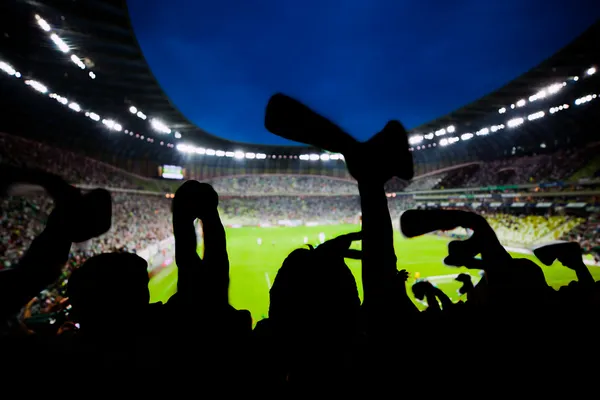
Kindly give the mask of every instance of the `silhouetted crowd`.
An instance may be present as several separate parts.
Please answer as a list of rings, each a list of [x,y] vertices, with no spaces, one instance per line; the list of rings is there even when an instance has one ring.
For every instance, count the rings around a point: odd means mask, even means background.
[[[536,255],[548,266],[558,260],[578,278],[558,291],[548,285],[540,268],[530,260],[513,258],[502,245],[488,221],[475,213],[453,210],[407,210],[400,215],[400,229],[407,238],[463,227],[473,233],[465,240],[450,241],[445,264],[483,271],[483,279],[474,285],[469,274],[459,274],[456,279],[467,300],[456,303],[428,280],[418,280],[409,290],[429,306],[421,313],[407,295],[408,275],[394,249],[392,216],[384,186],[393,173],[369,162],[369,150],[346,156],[348,168],[358,183],[359,197],[330,197],[323,198],[273,197],[221,200],[211,185],[188,180],[178,189],[171,203],[163,197],[111,194],[101,189],[83,193],[64,182],[50,180],[46,189],[54,197],[51,202],[35,196],[3,203],[3,255],[11,255],[10,267],[0,272],[0,307],[4,321],[3,341],[30,338],[6,354],[11,363],[38,363],[50,357],[67,359],[89,374],[86,378],[117,386],[125,376],[128,385],[137,386],[136,372],[145,376],[158,365],[171,365],[185,386],[223,387],[221,382],[256,385],[278,394],[298,389],[351,388],[376,382],[392,384],[445,360],[455,351],[431,345],[442,336],[448,340],[477,337],[488,343],[484,354],[473,354],[475,364],[496,380],[508,361],[513,374],[539,362],[537,352],[545,349],[544,334],[568,320],[571,333],[589,329],[600,304],[600,287],[582,261],[580,245],[576,242],[545,246]],[[233,308],[228,301],[229,267],[225,230],[218,208],[226,215],[248,215],[262,210],[260,218],[285,217],[343,218],[361,213],[362,230],[338,237],[314,247],[296,249],[283,261],[271,288],[268,318],[258,321],[255,328],[249,312]],[[166,303],[149,304],[148,264],[132,251],[168,236],[172,229],[175,239],[175,259],[178,270],[177,293]],[[538,229],[544,219],[495,216],[491,221],[511,229]],[[361,259],[363,302],[345,259]],[[591,219],[576,233],[586,239],[598,233],[598,219]],[[22,316],[51,315],[46,324],[23,326]],[[199,256],[195,220],[201,221],[204,249]],[[7,251],[6,243],[23,246],[24,252]],[[361,251],[350,247],[356,240],[362,242]],[[73,251],[72,243],[85,243]],[[89,375],[93,370],[106,375]],[[562,222],[550,220],[554,227]]]
[[[5,345],[4,362],[15,373],[51,360],[67,360],[73,368],[71,379],[83,372],[82,381],[120,390],[124,387],[153,391],[149,376],[162,368],[161,380],[176,379],[177,386],[221,396],[225,390],[256,388],[280,396],[305,389],[323,396],[332,388],[339,395],[347,390],[388,386],[409,391],[412,382],[434,382],[447,373],[449,357],[455,357],[466,371],[499,385],[511,375],[510,387],[519,387],[522,375],[542,366],[550,344],[563,357],[579,360],[580,354],[556,343],[556,336],[570,344],[585,332],[593,332],[600,303],[600,287],[582,260],[582,251],[598,251],[600,224],[596,214],[584,219],[490,214],[487,219],[470,211],[415,208],[411,197],[386,193],[386,184],[391,178],[411,179],[413,167],[400,148],[397,162],[386,155],[400,142],[394,135],[399,126],[392,123],[367,143],[356,143],[344,153],[347,168],[357,184],[325,178],[277,176],[237,177],[212,181],[215,186],[191,180],[181,184],[173,197],[78,189],[69,183],[118,188],[139,188],[140,181],[108,166],[45,146],[1,135],[1,163],[19,167],[2,176],[2,190],[22,179],[39,183],[47,194],[6,197],[2,200],[0,251],[3,263],[0,273],[0,307],[3,322],[0,339]],[[360,217],[360,230],[321,243],[292,251],[283,261],[270,289],[268,318],[255,322],[248,311],[235,309],[229,302],[229,258],[225,228],[228,224],[275,224],[282,220],[356,223]],[[408,238],[461,228],[460,240],[450,240],[444,264],[479,271],[483,278],[475,284],[468,273],[457,274],[456,281],[466,301],[454,302],[428,279],[418,279],[408,288],[409,274],[401,267],[410,260],[395,256],[394,231],[398,229]],[[174,235],[178,291],[165,303],[150,303],[148,262],[135,253]],[[546,266],[558,261],[577,278],[559,290],[549,286],[540,267],[530,260],[513,258],[500,242],[508,238],[517,242],[538,241],[553,233],[571,240],[536,248],[534,254]],[[551,178],[574,172],[573,153],[553,157],[512,160],[514,179],[534,179],[542,168]],[[414,180],[413,189],[427,189],[442,184],[449,175]],[[361,260],[362,288],[358,287],[345,259]],[[492,180],[483,169],[462,181],[466,184],[486,184]],[[408,295],[408,290],[428,307],[420,312]],[[201,224],[203,251],[198,253],[197,222]],[[45,371],[64,379],[64,370]],[[492,165],[491,170],[505,168],[505,164]],[[473,339],[481,348],[466,346]],[[361,241],[360,251],[351,245]]]

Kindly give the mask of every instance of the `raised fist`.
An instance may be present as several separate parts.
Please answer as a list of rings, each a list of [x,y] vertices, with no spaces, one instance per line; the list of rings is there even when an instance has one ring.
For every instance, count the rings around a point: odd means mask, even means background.
[[[190,180],[183,183],[176,192],[173,202],[173,211],[176,216],[193,220],[198,219],[202,220],[207,213],[214,212],[218,206],[218,195],[212,186],[206,183],[202,183],[194,180]]]

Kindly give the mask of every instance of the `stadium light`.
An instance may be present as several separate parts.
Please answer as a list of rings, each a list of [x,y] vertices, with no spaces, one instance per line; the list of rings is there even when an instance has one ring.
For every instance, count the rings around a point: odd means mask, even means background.
[[[110,129],[112,129],[114,126],[115,122],[111,120],[105,119],[104,120],[103,118],[102,123]]]
[[[70,50],[69,46],[59,37],[55,34],[54,33],[50,35],[50,38],[55,44],[59,49],[61,51],[64,53],[68,53]]]
[[[171,130],[166,124],[161,121],[157,119],[153,118],[150,122],[152,127],[157,131],[161,133],[170,134]]]
[[[446,134],[446,130],[442,128],[442,129],[436,131],[435,134],[437,136],[441,136]]]
[[[507,111],[505,107],[503,107],[498,110],[499,114],[503,114],[507,112],[505,111]]]
[[[489,134],[490,131],[489,128],[485,127],[487,128],[483,128],[476,132],[477,137],[478,136],[481,136]],[[494,127],[491,128],[494,129]]]
[[[89,76],[91,79],[95,79],[96,77],[95,73],[91,71],[89,72]]]
[[[223,157],[225,156],[225,152],[221,150],[217,150],[215,155],[218,157]]]
[[[99,121],[100,120],[100,116],[98,114],[91,112],[90,112],[88,116],[89,116],[89,118],[95,121]]]
[[[323,161],[328,161],[330,160],[330,156],[327,154],[321,154],[320,158],[322,162]]]
[[[516,118],[512,119],[507,122],[507,126],[510,128],[514,128],[519,126],[524,123],[524,119],[522,118]]]
[[[409,143],[412,144],[417,144],[422,142],[424,138],[422,135],[416,135],[409,138]]]
[[[447,146],[449,144],[448,139],[444,138],[439,141],[440,146]]]
[[[136,115],[138,115],[136,116],[143,120],[146,120],[147,116],[143,113],[140,111],[138,111]]]
[[[543,118],[545,115],[544,111],[540,111],[529,115],[527,118],[530,122],[531,121],[538,119]]]
[[[424,138],[428,140],[430,140],[434,138],[434,134],[433,133],[429,133],[429,134],[424,135]]]
[[[135,114],[136,114],[138,110],[137,109],[136,107],[132,106],[129,109],[130,113]]]
[[[305,155],[307,154],[304,155],[300,155],[299,158],[300,160],[307,161],[310,159],[309,155]]]
[[[47,87],[39,82],[34,80],[26,80],[24,83],[29,86],[30,86],[37,91],[41,93],[47,93],[48,91]]]
[[[245,157],[248,159],[254,159],[256,158],[256,154],[254,153],[249,152],[245,154]]]
[[[216,151],[212,149],[206,149],[206,153],[205,154],[209,156],[214,156],[216,155]]]
[[[49,96],[49,97],[54,99],[58,102],[64,105],[66,105],[68,104],[68,100],[66,98],[55,93],[51,93]]]
[[[590,76],[594,75],[597,71],[595,67],[590,67],[586,72],[587,75]]]
[[[262,153],[257,153],[256,156],[257,159],[266,159],[267,155],[266,157],[266,154]]]
[[[244,152],[240,151],[235,151],[234,154],[234,158],[239,159],[243,159],[245,156]]]
[[[44,31],[49,32],[51,29],[50,25],[43,19],[38,15],[35,15],[35,17],[39,26],[44,30]]]
[[[77,56],[73,54],[70,58],[72,62],[76,64],[80,69],[85,69],[85,65]]]
[[[517,101],[516,106],[518,107],[522,107],[526,105],[526,100],[524,99],[519,99],[521,100]]]
[[[73,110],[77,112],[79,112],[81,111],[81,107],[76,103],[72,102],[74,103],[70,103],[68,107]]]
[[[561,82],[563,83],[558,83],[551,85],[547,88],[548,93],[551,94],[555,94],[559,92],[566,84],[566,82]]]
[[[451,144],[455,143],[459,141],[459,138],[457,137],[452,137],[448,138],[448,143]]]
[[[182,137],[181,133],[177,131],[174,133],[174,137],[177,139],[181,139]]]
[[[454,133],[455,131],[455,127],[452,125],[451,125],[446,128],[446,129],[448,133]]]
[[[233,158],[235,154],[235,153],[231,151],[227,151],[226,153],[225,151],[225,156],[231,158]]]
[[[310,154],[309,156],[309,160],[312,161],[318,161],[320,158],[321,157],[317,154]]]
[[[5,62],[1,61],[0,62],[0,69],[6,73],[11,76],[19,77],[20,77],[20,73],[19,73],[9,64]]]
[[[202,148],[203,147],[199,147],[195,149],[195,153],[201,155],[207,154],[206,153],[206,149]]]
[[[461,140],[465,141],[470,139],[473,138],[473,134],[471,133],[464,133],[466,134],[462,134],[460,138],[461,138]]]

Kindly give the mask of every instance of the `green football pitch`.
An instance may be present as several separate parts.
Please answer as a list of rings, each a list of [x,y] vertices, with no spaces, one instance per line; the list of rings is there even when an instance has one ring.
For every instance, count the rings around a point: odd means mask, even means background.
[[[360,230],[359,225],[336,225],[337,226],[253,228],[227,229],[227,241],[230,263],[230,302],[236,308],[250,310],[255,322],[266,317],[268,313],[269,289],[285,257],[294,249],[305,246],[305,239],[309,244],[318,245],[323,236],[327,240],[339,235]],[[395,248],[398,259],[398,269],[406,269],[411,274],[407,284],[411,285],[417,278],[428,278],[448,295],[454,301],[461,299],[457,291],[460,284],[453,280],[457,273],[465,272],[470,273],[476,281],[479,277],[476,271],[470,271],[463,268],[454,268],[445,266],[442,261],[447,253],[448,239],[431,235],[408,239],[396,232]],[[159,274],[152,278],[149,284],[152,302],[165,301],[176,292],[177,278],[177,270],[174,264],[162,270]],[[550,267],[542,266],[548,284],[556,288],[576,279],[574,272],[557,263]],[[346,260],[355,277],[362,299],[362,286],[360,272],[360,261]],[[596,281],[600,279],[600,268],[590,267]],[[536,257],[517,254],[514,257],[529,258],[537,262]],[[421,308],[425,308],[421,303],[415,302]],[[318,271],[313,278],[319,279]],[[359,248],[360,242],[354,247]],[[309,287],[306,295],[310,294]]]

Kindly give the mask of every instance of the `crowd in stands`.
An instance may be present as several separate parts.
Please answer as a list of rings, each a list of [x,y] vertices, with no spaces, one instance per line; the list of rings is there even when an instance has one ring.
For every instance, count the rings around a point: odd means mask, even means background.
[[[515,157],[466,166],[455,170],[443,177],[435,188],[446,188],[479,187],[497,185],[510,185],[528,183],[541,183],[567,180],[589,163],[592,156],[597,149],[597,145],[578,150],[568,149],[559,151],[549,154]]]
[[[573,227],[573,229],[565,233],[560,239],[576,242],[580,244],[584,252],[593,255],[596,261],[600,261],[600,214],[596,213],[592,213],[585,219],[581,219],[579,224]]]
[[[533,215],[503,214],[494,213],[485,215],[486,219],[494,230],[502,242],[513,245],[530,247],[541,242],[550,242],[558,239],[564,233],[569,231],[584,221],[578,218],[561,215]]]
[[[98,187],[122,188],[131,189],[144,189],[145,180],[103,163],[78,154],[56,148],[48,145],[11,135],[0,133],[0,164],[6,164],[14,166],[40,169],[58,175],[70,183]]]
[[[322,195],[357,195],[358,193],[356,182],[346,180],[315,176],[267,175],[248,175],[246,176],[237,176],[220,178],[210,181],[211,185],[222,195]]]

